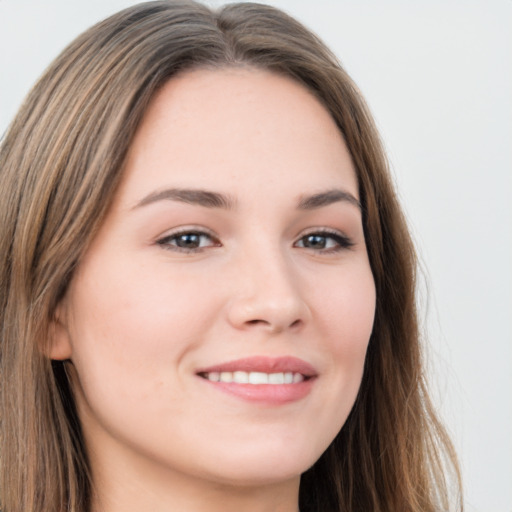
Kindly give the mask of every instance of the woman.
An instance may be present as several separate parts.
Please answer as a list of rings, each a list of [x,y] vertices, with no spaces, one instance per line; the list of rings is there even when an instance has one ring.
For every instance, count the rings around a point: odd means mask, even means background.
[[[301,25],[274,8],[255,4],[234,4],[215,12],[195,2],[150,2],[122,11],[85,32],[62,53],[35,86],[3,140],[0,156],[0,183],[5,195],[1,205],[1,504],[4,511],[226,510],[333,511],[432,511],[460,507],[448,492],[446,466],[458,475],[452,448],[430,405],[422,372],[414,296],[415,254],[391,184],[377,132],[356,87],[324,45]]]

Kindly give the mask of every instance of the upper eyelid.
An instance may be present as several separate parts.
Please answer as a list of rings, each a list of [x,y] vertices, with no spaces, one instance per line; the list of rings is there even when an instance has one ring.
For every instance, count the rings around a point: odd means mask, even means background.
[[[297,239],[313,234],[319,234],[327,236],[330,235],[337,236],[351,240],[351,237],[345,233],[345,232],[335,228],[321,227],[314,227],[312,228],[308,228],[300,233]]]
[[[318,226],[314,226],[316,227],[307,228],[302,231],[302,233],[308,234],[313,233],[326,233],[343,234],[343,232],[338,229],[334,228]]]
[[[220,237],[212,230],[204,226],[194,225],[184,225],[172,229],[156,237],[156,241],[157,243],[173,237],[188,233],[194,233],[209,236],[213,241],[220,242]],[[354,244],[352,237],[339,229],[327,227],[316,226],[302,230],[294,239],[294,243],[302,239],[303,237],[314,234],[319,234],[325,236],[337,236],[342,238],[352,245]]]
[[[211,230],[202,226],[185,225],[168,230],[161,234],[156,237],[156,241],[161,240],[187,233],[195,233],[208,236],[212,238],[218,240],[219,237]]]

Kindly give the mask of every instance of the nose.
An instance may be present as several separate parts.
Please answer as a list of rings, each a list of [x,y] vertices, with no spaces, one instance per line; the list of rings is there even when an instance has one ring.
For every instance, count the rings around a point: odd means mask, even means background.
[[[279,333],[288,330],[298,330],[306,324],[310,316],[310,310],[300,289],[300,284],[296,273],[292,267],[291,263],[287,263],[282,255],[267,253],[259,257],[254,255],[248,258],[244,258],[233,281],[233,292],[228,309],[228,318],[233,327],[244,330],[261,330],[270,334]]]

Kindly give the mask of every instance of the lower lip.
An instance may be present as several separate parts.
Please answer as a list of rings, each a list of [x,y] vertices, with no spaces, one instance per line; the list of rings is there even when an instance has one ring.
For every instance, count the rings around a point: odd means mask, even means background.
[[[306,397],[310,392],[316,378],[312,378],[293,384],[246,384],[217,382],[199,377],[206,383],[223,392],[237,397],[246,401],[268,405],[281,405],[300,400]]]

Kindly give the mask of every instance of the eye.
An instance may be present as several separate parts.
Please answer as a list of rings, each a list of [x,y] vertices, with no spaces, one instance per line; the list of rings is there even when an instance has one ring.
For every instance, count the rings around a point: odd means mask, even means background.
[[[310,249],[310,250],[319,251],[327,253],[335,252],[352,247],[354,244],[349,238],[339,232],[323,231],[315,231],[307,234],[300,238],[295,244],[296,247]]]
[[[207,232],[198,230],[191,230],[189,229],[169,234],[157,241],[158,244],[166,249],[181,252],[198,252],[205,248],[220,246],[220,244],[214,236]]]

